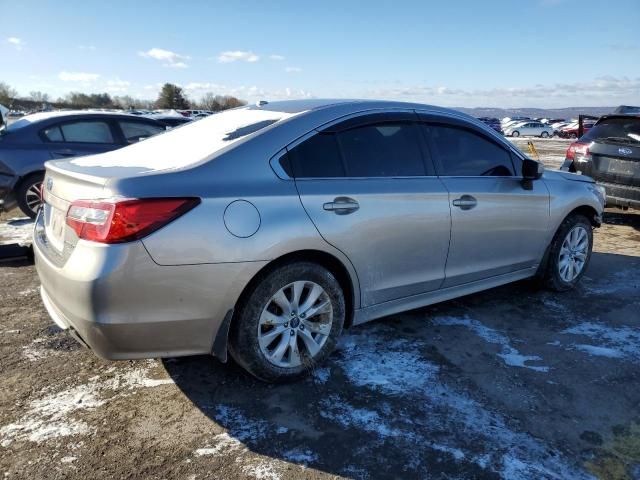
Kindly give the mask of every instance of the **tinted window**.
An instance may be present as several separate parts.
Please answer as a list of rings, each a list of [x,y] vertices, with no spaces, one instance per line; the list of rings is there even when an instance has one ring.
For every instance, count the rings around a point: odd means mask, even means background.
[[[97,143],[106,143],[110,144],[115,143],[113,139],[110,127],[107,123],[98,121],[84,121],[64,124],[60,126],[63,135],[66,142]]]
[[[446,176],[513,176],[513,169],[510,152],[482,136],[466,129],[441,125],[429,125],[424,127],[428,132],[432,148],[440,163],[440,174]]]
[[[409,176],[421,176],[426,174],[418,140],[415,125],[410,123],[386,123],[382,124],[370,125],[339,132],[337,136],[344,159],[347,175],[351,177],[386,177]]]
[[[51,142],[63,142],[64,140],[60,129],[58,126],[54,126],[43,130],[42,133],[47,140]]]
[[[289,156],[295,176],[299,178],[304,178],[343,177],[345,173],[335,136],[330,133],[320,133],[303,142],[291,150]]]
[[[121,121],[119,123],[126,141],[128,143],[134,143],[162,132],[165,131],[164,127],[141,122]]]
[[[640,145],[640,118],[634,117],[614,117],[601,120],[596,126],[592,128],[583,136],[581,140],[607,142]]]

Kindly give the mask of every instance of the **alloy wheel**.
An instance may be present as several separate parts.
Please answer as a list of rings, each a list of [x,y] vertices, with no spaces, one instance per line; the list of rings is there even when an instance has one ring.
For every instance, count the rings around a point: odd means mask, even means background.
[[[587,259],[589,244],[589,238],[586,229],[582,226],[576,226],[569,231],[564,240],[560,250],[558,261],[558,268],[559,274],[563,281],[567,282],[571,282],[577,278],[584,268]]]
[[[42,182],[36,182],[27,189],[25,193],[25,204],[32,212],[36,213],[41,204],[41,192]]]
[[[267,360],[274,365],[285,368],[294,368],[310,361],[320,353],[330,334],[333,322],[333,309],[330,297],[320,285],[310,281],[296,281],[278,290],[270,299],[263,310],[258,323],[258,341],[260,349]]]

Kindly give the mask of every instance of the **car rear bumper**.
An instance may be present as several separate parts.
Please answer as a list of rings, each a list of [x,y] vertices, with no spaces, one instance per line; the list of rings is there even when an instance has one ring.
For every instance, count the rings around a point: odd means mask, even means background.
[[[80,241],[63,265],[59,266],[48,257],[45,243],[35,234],[34,239],[34,256],[41,283],[41,296],[46,309],[56,324],[70,332],[99,356],[108,359],[132,359],[168,357],[211,353],[214,340],[226,313],[233,308],[244,286],[264,264],[263,262],[173,266],[168,267],[155,264],[140,241],[118,245],[105,245]]]
[[[619,184],[597,181],[598,184],[605,188],[606,192],[606,198],[607,206],[612,207],[628,207],[640,209],[640,187],[631,186]]]

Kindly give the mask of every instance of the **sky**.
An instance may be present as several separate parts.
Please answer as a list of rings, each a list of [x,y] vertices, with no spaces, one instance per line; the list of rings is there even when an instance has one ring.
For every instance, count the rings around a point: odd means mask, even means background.
[[[531,107],[608,106],[640,103],[640,0],[591,0],[375,1],[232,1],[66,0],[62,2],[19,0],[0,0],[0,80],[15,88],[23,97],[36,90],[57,98],[71,91],[100,92],[155,100],[162,83],[169,82],[182,86],[190,98],[197,99],[207,92],[233,95],[249,101],[313,97],[375,98],[407,100],[456,107]]]

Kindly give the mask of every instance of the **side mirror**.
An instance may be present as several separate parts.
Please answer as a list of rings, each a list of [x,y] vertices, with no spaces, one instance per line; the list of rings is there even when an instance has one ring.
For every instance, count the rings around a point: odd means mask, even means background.
[[[522,166],[522,185],[525,190],[530,190],[533,188],[532,181],[541,178],[544,172],[544,166],[542,163],[529,159],[524,159]]]
[[[536,180],[542,177],[544,170],[544,166],[542,163],[529,159],[524,159],[522,166],[522,173],[523,179],[528,180]]]

